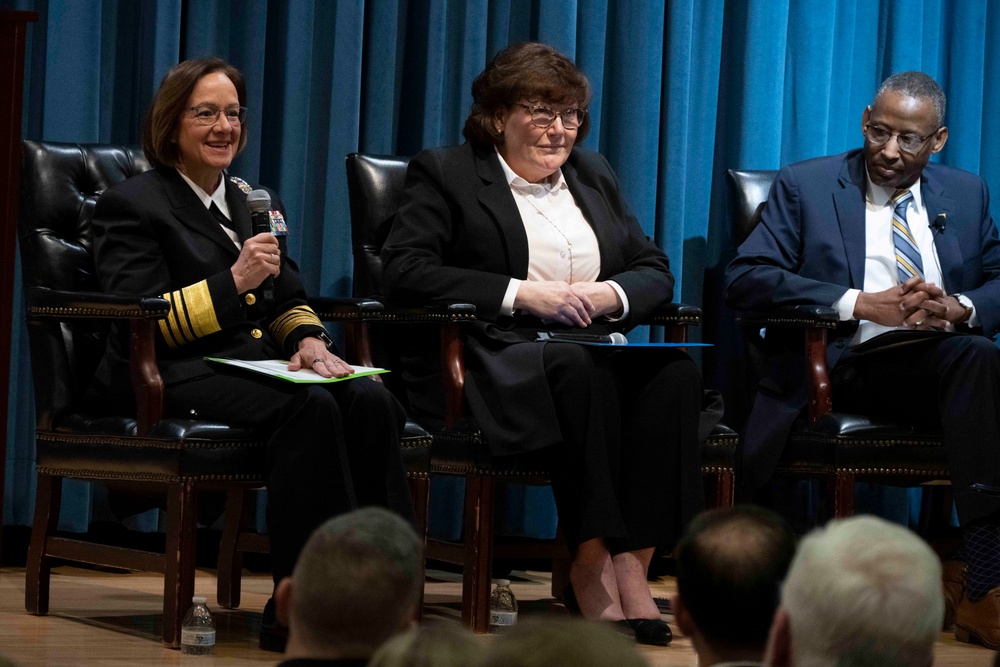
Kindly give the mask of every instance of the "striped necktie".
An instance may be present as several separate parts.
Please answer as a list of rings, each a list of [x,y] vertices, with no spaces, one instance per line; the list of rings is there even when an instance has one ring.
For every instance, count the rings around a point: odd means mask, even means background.
[[[892,232],[898,273],[901,284],[913,276],[923,277],[923,269],[920,251],[910,231],[906,217],[907,207],[913,197],[911,190],[899,190],[893,194],[891,200],[893,204],[893,213]]]

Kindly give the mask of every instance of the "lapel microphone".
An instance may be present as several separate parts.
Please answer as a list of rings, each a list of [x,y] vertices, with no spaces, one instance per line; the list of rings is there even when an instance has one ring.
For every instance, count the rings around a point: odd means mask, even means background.
[[[931,225],[934,229],[936,233],[944,233],[946,229],[947,223],[946,213],[939,213]]]

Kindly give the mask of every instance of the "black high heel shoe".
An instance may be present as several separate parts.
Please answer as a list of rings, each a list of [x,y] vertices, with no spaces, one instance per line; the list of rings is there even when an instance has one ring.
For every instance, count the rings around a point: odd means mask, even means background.
[[[594,621],[606,625],[623,637],[631,641],[639,641],[638,636],[631,621],[627,620],[618,620],[616,621]],[[563,604],[572,616],[584,618],[571,583],[568,583],[563,593]]]
[[[656,646],[667,646],[672,640],[672,633],[668,624],[660,619],[626,619],[628,624],[634,632],[637,643]]]

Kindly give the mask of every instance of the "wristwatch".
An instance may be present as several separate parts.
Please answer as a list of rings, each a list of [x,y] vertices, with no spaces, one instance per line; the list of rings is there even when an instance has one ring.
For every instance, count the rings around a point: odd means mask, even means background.
[[[951,295],[958,301],[960,306],[964,307],[964,314],[960,321],[955,324],[963,324],[967,323],[970,319],[973,313],[973,308],[970,306],[963,303],[961,298],[962,294],[959,293]]]

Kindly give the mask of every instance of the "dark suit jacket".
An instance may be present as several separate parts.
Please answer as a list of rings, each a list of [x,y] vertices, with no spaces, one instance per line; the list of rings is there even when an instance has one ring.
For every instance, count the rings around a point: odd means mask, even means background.
[[[211,356],[246,359],[289,358],[301,337],[324,330],[314,313],[308,308],[295,263],[287,257],[286,237],[278,236],[281,253],[281,273],[275,280],[274,303],[266,307],[257,289],[239,296],[230,271],[240,252],[236,246],[175,169],[158,167],[109,188],[97,201],[93,223],[94,254],[100,285],[105,292],[164,297],[172,304],[170,317],[160,323],[157,354],[161,373],[167,385],[212,373],[215,369],[202,357]],[[132,404],[128,367],[127,332],[119,331],[110,337],[107,351],[89,394],[105,403],[110,396],[116,405]],[[226,198],[240,240],[252,237],[250,213],[245,204],[246,192],[226,178]],[[272,192],[272,210],[283,210],[278,197]]]
[[[541,345],[518,345],[518,355],[496,363],[497,352],[510,344],[534,339],[537,330],[550,328],[531,316],[502,317],[499,311],[510,278],[527,278],[528,246],[523,223],[494,147],[467,143],[460,146],[427,150],[412,158],[408,168],[402,204],[383,249],[385,295],[397,304],[416,305],[438,302],[467,302],[476,305],[478,320],[468,336],[467,394],[474,413],[495,454],[502,454],[552,445],[557,433],[538,433],[537,428],[547,422],[550,401],[541,369]],[[625,329],[671,299],[674,281],[666,256],[644,233],[622,197],[616,176],[602,155],[576,147],[561,169],[578,206],[594,229],[600,247],[601,269],[598,280],[615,280],[628,295],[630,310],[628,322],[597,324],[598,330]],[[440,396],[432,395],[435,379],[432,363],[421,369],[408,369],[411,404],[420,412],[440,415]],[[527,416],[518,423],[511,423],[495,410],[499,401],[506,402],[508,416],[516,412]]]
[[[778,172],[759,224],[739,249],[736,257],[727,268],[725,297],[729,306],[737,310],[765,309],[774,306],[809,304],[833,305],[849,288],[864,289],[865,258],[865,193],[867,184],[863,153],[860,149],[839,155],[813,159],[789,165]],[[948,216],[946,230],[935,235],[935,243],[947,292],[966,294],[974,303],[983,332],[991,337],[1000,332],[1000,243],[990,214],[988,188],[982,179],[965,171],[928,163],[921,176],[921,194],[931,222],[940,214]],[[781,332],[768,332],[777,338],[748,421],[744,452],[746,481],[758,486],[771,476],[792,423],[806,404],[801,349],[781,346]],[[859,323],[844,322],[828,336],[827,359],[832,369],[847,349]]]

